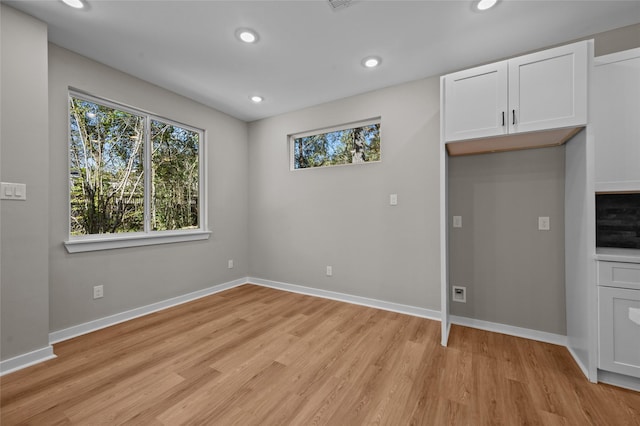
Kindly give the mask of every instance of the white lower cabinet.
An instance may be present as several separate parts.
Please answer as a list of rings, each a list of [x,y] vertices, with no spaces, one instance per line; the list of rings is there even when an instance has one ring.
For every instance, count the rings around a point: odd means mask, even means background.
[[[599,286],[598,289],[599,309],[599,369],[640,378],[640,290]]]

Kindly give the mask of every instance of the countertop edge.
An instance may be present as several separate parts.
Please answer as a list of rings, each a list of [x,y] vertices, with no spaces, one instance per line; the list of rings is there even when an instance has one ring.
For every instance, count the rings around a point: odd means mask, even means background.
[[[594,257],[596,260],[601,261],[621,262],[630,263],[640,263],[640,249],[629,249],[607,248],[597,248]]]

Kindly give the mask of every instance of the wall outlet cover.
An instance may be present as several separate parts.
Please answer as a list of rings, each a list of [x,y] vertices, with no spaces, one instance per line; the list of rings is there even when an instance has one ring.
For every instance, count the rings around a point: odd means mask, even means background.
[[[18,200],[22,201],[26,200],[26,184],[18,183],[2,182],[0,190],[0,199],[7,200]]]
[[[452,286],[452,300],[456,302],[466,303],[466,287],[458,286]]]
[[[538,217],[538,229],[541,230],[550,230],[550,218],[548,217]]]
[[[453,216],[453,227],[456,228],[462,228],[462,216]]]
[[[93,286],[93,298],[96,299],[104,297],[104,289],[103,285]]]

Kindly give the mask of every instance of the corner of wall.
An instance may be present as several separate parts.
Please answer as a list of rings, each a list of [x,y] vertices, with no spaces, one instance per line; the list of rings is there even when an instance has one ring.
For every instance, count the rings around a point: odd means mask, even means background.
[[[49,190],[48,185],[49,155],[47,26],[43,23],[1,3],[1,84],[2,89],[1,106],[1,180],[7,182],[25,183],[27,187],[27,197],[25,201],[1,200],[1,281],[1,359],[5,360],[47,347],[49,323],[49,267],[47,218],[49,214]]]

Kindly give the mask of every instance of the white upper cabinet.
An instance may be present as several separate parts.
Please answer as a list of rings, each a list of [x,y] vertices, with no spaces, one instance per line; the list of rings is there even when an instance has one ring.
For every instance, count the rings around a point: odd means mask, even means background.
[[[596,58],[592,81],[592,111],[591,123],[593,124],[595,145],[595,189],[600,192],[617,191],[640,191],[640,48],[637,48]]]
[[[584,126],[587,122],[587,98],[588,42],[584,41],[543,51],[496,63],[458,72],[444,76],[444,114],[445,142],[562,128]]]
[[[587,121],[587,77],[588,61],[586,42],[580,42],[516,58],[509,61],[509,105],[511,117],[509,133],[535,131],[548,129],[586,125]]]
[[[445,139],[448,141],[500,135],[507,133],[506,119],[507,103],[507,61],[482,66],[448,75],[445,79],[444,89],[446,94],[444,105],[445,111]]]

